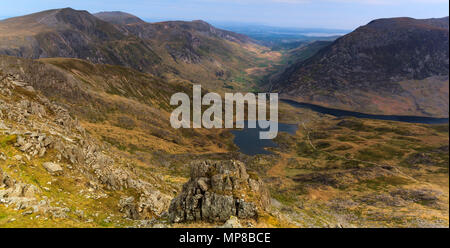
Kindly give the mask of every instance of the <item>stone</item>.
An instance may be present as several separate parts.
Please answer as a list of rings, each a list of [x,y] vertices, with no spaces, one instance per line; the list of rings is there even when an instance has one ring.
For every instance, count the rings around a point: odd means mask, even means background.
[[[3,182],[6,187],[13,187],[15,184],[15,180],[8,176],[5,177],[7,178],[4,178]]]
[[[1,168],[0,169],[0,186],[4,185],[8,188],[13,187],[15,183],[15,181],[4,172],[3,172]]]
[[[198,185],[202,191],[206,192],[208,189],[208,183],[209,179],[207,178],[200,178],[197,182]]]
[[[244,201],[246,200],[240,199],[236,201],[238,217],[242,219],[245,219],[252,218],[257,215],[257,209],[253,202],[248,202]]]
[[[29,91],[30,92],[35,92],[34,88],[31,86],[27,85],[26,87],[25,85],[25,90]]]
[[[46,152],[46,147],[45,149],[44,147],[40,149],[38,155],[40,156],[38,157],[43,157],[44,156]]]
[[[22,136],[17,136],[17,145],[15,146],[22,146],[26,144],[25,138]]]
[[[9,130],[9,129],[4,123],[0,121],[0,130]]]
[[[227,161],[207,161],[195,162],[191,165],[190,180],[184,185],[181,193],[176,197],[172,201],[169,208],[169,220],[176,223],[183,222],[199,221],[216,222],[224,222],[230,219],[231,216],[235,216],[241,219],[253,219],[258,217],[258,212],[265,211],[270,204],[270,198],[269,193],[262,181],[256,177],[250,178],[243,163],[238,161],[231,160]]]
[[[11,80],[11,83],[16,86],[21,87],[23,87],[27,85],[23,82],[18,81],[14,80]]]
[[[66,207],[51,207],[46,210],[46,213],[50,214],[53,218],[66,219],[68,217],[67,214],[68,213],[70,212],[70,209]]]
[[[44,146],[42,147],[47,147],[51,144],[52,144],[53,141],[51,137],[45,137],[45,140],[44,138],[42,145]]]
[[[157,190],[147,190],[143,192],[140,196],[138,203],[138,210],[140,217],[139,216],[140,219],[147,218],[154,215],[159,215],[163,212],[167,210],[167,208],[170,204],[171,198],[170,198],[164,194]]]
[[[23,188],[22,193],[23,197],[30,198],[36,197],[35,196],[35,195],[38,191],[38,189],[33,185],[29,185],[31,184],[27,185]]]
[[[37,115],[44,116],[46,114],[45,110],[43,106],[37,103],[33,102],[31,104],[31,113]]]
[[[24,212],[21,214],[25,216],[33,214],[33,210],[29,210]]]
[[[2,152],[0,152],[0,160],[6,161],[7,160],[7,156]]]
[[[23,197],[23,191],[26,186],[26,185],[22,183],[18,183],[13,186],[8,194],[8,197]]]
[[[21,147],[20,148],[21,151],[24,152],[25,152],[32,147],[33,144],[31,143],[27,143]]]
[[[220,226],[223,228],[242,228],[242,226],[238,218],[234,216],[231,216],[229,220],[226,221],[224,225]]]
[[[17,155],[13,156],[14,159],[18,161],[22,161],[23,159],[24,158],[20,155]]]
[[[122,197],[120,200],[118,205],[120,209],[118,210],[123,213],[124,213],[127,218],[134,219],[139,219],[139,214],[137,208],[137,204],[136,206],[134,197]]]
[[[49,173],[54,174],[58,174],[63,172],[63,168],[58,164],[50,162],[47,162],[43,163],[43,166]]]

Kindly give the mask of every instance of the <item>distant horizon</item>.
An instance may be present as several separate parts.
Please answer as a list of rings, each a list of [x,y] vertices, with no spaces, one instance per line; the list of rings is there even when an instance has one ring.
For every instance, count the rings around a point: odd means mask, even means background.
[[[178,18],[180,19],[152,18],[145,18],[135,15],[137,17],[141,19],[146,22],[153,23],[171,21],[184,21],[189,22],[201,20],[206,22],[214,26],[225,26],[229,25],[232,26],[237,25],[235,26],[244,25],[250,27],[250,26],[259,27],[277,28],[294,29],[305,29],[305,30],[309,29],[314,30],[321,29],[325,30],[328,29],[331,31],[339,31],[346,32],[353,31],[350,29],[331,28],[323,27],[312,27],[290,26],[280,26],[262,23],[248,22],[224,21],[219,21],[199,19],[184,19]],[[8,19],[27,15],[35,13],[44,12],[42,11],[53,10],[51,9],[44,9],[44,10],[33,12],[27,14],[15,16],[0,16],[0,21]],[[95,14],[101,12],[122,12],[134,15],[133,13],[117,10],[112,10],[110,11],[103,11],[93,12],[87,11],[91,14]],[[56,9],[70,8],[72,7],[64,7],[62,8],[58,8]],[[83,11],[83,9],[73,9],[79,11]],[[368,24],[366,23],[361,25]]]
[[[292,29],[296,29],[313,30],[324,30],[328,29],[332,32],[339,32],[341,33],[332,35],[342,35],[346,33],[350,32],[360,26],[367,25],[368,23],[362,23],[358,26],[353,29],[339,28],[334,28],[314,26],[310,27],[297,26],[293,26],[285,25],[287,26],[269,24],[265,23],[251,22],[225,21],[220,21],[200,19],[190,19],[176,18],[172,19],[164,18],[147,18],[136,15],[132,13],[120,10],[104,10],[93,12],[85,10],[92,14],[95,14],[101,12],[122,12],[134,15],[146,22],[153,23],[157,22],[174,21],[192,21],[201,20],[206,22],[212,25],[217,27],[234,26],[241,26],[239,25],[250,27],[252,26],[257,27],[279,28]],[[71,8],[78,11],[82,11],[85,9],[76,9],[72,7],[63,7],[61,8],[54,8],[46,9],[21,15],[13,16],[0,16],[0,21],[5,20],[11,18],[23,16],[44,11],[49,10],[56,9]],[[400,18],[405,17],[418,19],[444,18],[450,16],[449,15],[445,16],[434,17],[424,18],[416,18],[408,16],[399,16],[376,18],[369,21],[369,22],[376,19],[391,18]],[[328,36],[331,34],[327,32],[324,36]]]
[[[183,21],[202,20],[212,23],[231,23],[263,25],[273,27],[300,28],[316,28],[352,30],[375,19],[399,17],[409,17],[417,19],[438,18],[449,16],[449,2],[445,0],[398,0],[394,2],[385,0],[280,0],[175,0],[171,1],[157,0],[146,1],[142,0],[131,0],[126,2],[115,0],[79,0],[75,2],[66,0],[44,0],[40,1],[26,0],[4,0],[0,13],[0,19],[4,19],[52,9],[70,7],[77,10],[85,10],[91,13],[95,13],[103,11],[120,11],[132,14],[146,21],[168,21],[179,20]]]

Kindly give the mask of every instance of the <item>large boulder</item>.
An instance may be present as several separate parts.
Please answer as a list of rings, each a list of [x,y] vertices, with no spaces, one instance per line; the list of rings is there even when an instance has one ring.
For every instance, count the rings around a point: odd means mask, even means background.
[[[171,222],[186,222],[195,221],[224,222],[230,219],[231,216],[236,216],[241,219],[257,218],[259,213],[267,208],[270,203],[270,196],[262,181],[255,175],[250,176],[247,172],[244,164],[238,161],[231,160],[227,161],[209,161],[195,162],[191,164],[190,181],[185,184],[181,193],[177,197],[173,199],[169,208],[169,217]]]

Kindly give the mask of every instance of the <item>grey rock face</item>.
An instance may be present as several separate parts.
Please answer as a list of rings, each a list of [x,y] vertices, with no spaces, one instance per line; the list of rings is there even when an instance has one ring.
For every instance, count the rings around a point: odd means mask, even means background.
[[[265,210],[270,203],[270,199],[269,194],[262,181],[255,176],[249,176],[246,170],[245,166],[242,162],[230,160],[231,161],[207,161],[191,163],[190,181],[185,184],[180,195],[173,199],[169,208],[169,218],[171,222],[188,222],[193,221],[224,222],[230,219],[231,215],[242,219],[257,218],[259,211]]]

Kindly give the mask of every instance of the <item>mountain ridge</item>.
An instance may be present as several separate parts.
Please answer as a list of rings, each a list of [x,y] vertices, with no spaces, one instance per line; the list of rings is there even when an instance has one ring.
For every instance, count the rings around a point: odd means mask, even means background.
[[[160,63],[160,57],[154,53],[150,46],[137,38],[127,35],[121,27],[103,21],[93,16],[86,11],[77,11],[69,8],[46,11],[9,19],[0,22],[0,54],[35,59],[49,57],[69,57],[86,59],[95,63],[114,64],[136,68],[150,68]]]
[[[281,93],[283,97],[299,101],[366,113],[435,116],[448,116],[448,68],[449,64],[448,55],[448,17],[437,19],[418,20],[410,18],[381,19],[373,21],[340,38],[305,61],[301,61],[286,69],[276,80],[274,89]],[[410,81],[423,81],[412,88]],[[419,87],[426,87],[421,93]]]
[[[142,23],[146,21],[144,21],[138,17],[134,15],[125,12],[119,11],[101,11],[103,12],[94,13],[93,15],[98,18],[104,21],[114,23],[114,24],[125,25],[137,23]]]
[[[176,21],[171,22],[147,23],[136,17],[124,12],[108,12],[96,13],[97,17],[86,11],[80,11],[69,8],[45,11],[0,21],[0,54],[34,59],[60,57],[84,59],[94,63],[116,65],[129,67],[137,70],[162,76],[179,77],[195,82],[202,81],[210,84],[212,88],[223,88],[224,80],[240,76],[243,70],[257,65],[256,59],[265,48],[256,44],[248,37],[224,30],[218,29],[207,23],[199,20],[190,22]]]

